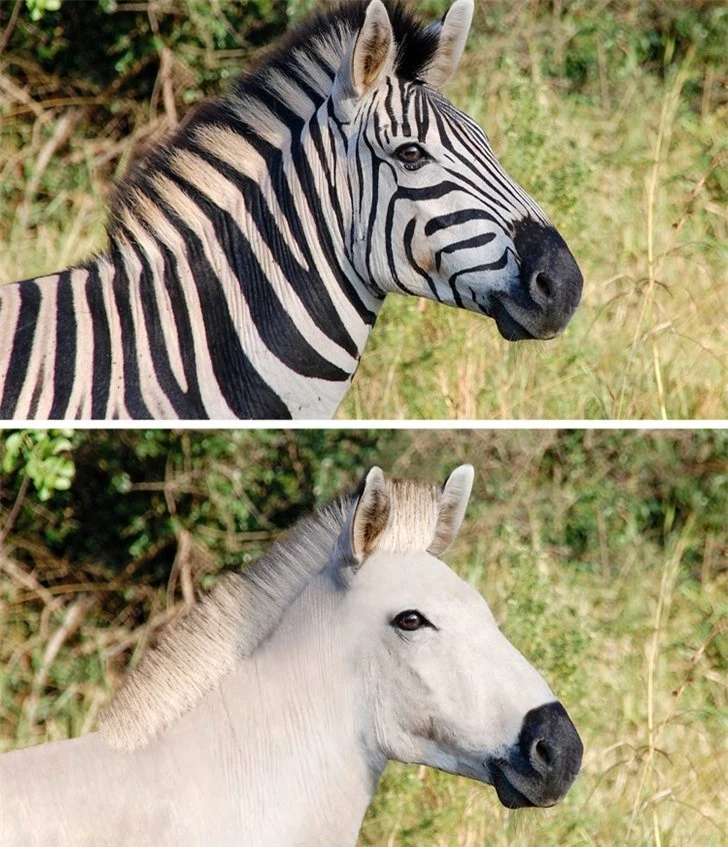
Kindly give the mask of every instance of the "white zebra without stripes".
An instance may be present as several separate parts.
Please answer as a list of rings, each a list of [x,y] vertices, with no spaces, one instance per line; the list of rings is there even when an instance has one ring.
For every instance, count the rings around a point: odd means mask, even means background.
[[[224,575],[210,593],[164,633],[156,648],[148,649],[101,716],[98,733],[0,755],[0,843],[5,847],[299,847],[354,847],[363,818],[388,759],[421,764],[493,785],[501,803],[510,808],[554,805],[566,795],[581,767],[583,746],[575,726],[543,677],[500,631],[483,597],[440,559],[455,538],[463,520],[473,480],[473,467],[456,467],[442,486],[387,479],[378,467],[371,468],[356,495],[345,495],[297,524],[251,567]]]

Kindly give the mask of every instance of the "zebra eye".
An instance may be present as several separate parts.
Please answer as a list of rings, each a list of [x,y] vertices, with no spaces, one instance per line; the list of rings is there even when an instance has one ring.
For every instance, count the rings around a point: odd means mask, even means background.
[[[408,631],[413,631],[421,628],[421,627],[430,625],[425,617],[415,610],[405,610],[396,615],[392,621],[392,625],[401,630]]]
[[[423,164],[427,158],[427,154],[419,144],[413,143],[408,143],[399,147],[395,152],[396,157],[407,167],[413,169]]]

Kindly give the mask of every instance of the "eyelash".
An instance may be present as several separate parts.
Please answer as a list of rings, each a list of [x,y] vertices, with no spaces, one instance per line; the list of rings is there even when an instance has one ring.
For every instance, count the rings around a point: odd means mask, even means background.
[[[411,142],[401,145],[395,152],[395,156],[407,170],[415,170],[422,166],[428,159],[428,155],[418,143]],[[419,157],[413,161],[408,160],[404,157],[405,151],[417,151]]]

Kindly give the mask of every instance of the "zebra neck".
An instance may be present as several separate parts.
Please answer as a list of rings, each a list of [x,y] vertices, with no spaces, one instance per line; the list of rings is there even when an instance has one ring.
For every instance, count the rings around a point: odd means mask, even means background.
[[[216,210],[210,226],[205,226],[190,272],[200,292],[200,300],[205,309],[215,309],[214,326],[206,326],[208,337],[226,327],[226,344],[220,360],[238,361],[244,356],[263,382],[282,400],[285,410],[275,407],[272,414],[255,409],[238,416],[257,417],[326,418],[333,416],[350,385],[382,301],[363,291],[358,278],[345,266],[342,247],[329,228],[332,220],[320,210],[280,193],[277,197],[271,187],[257,184],[237,210]],[[231,394],[235,389],[221,384],[222,393]],[[184,237],[188,243],[195,239],[191,232]]]
[[[348,259],[344,222],[349,212],[340,203],[330,206],[331,195],[345,197],[337,181],[311,169],[312,154],[299,143],[299,155],[288,149],[274,151],[262,176],[226,168],[216,182],[197,160],[186,189],[163,174],[118,209],[106,251],[81,267],[4,288],[1,294],[0,329],[16,342],[0,365],[0,407],[5,418],[283,419],[288,418],[326,419],[333,416],[348,388],[383,300],[358,275]]]
[[[348,258],[343,221],[351,217],[349,210],[331,202],[336,186],[332,183],[335,167],[324,175],[311,164],[317,159],[309,144],[314,133],[307,133],[282,149],[271,149],[264,171],[253,178],[239,171],[226,173],[228,189],[217,194],[214,204],[198,202],[202,216],[183,234],[186,245],[197,241],[197,249],[190,251],[191,275],[198,287],[204,282],[204,302],[224,304],[223,317],[230,316],[225,355],[236,360],[241,351],[286,409],[269,414],[257,411],[238,416],[260,417],[331,418],[348,389],[382,302],[360,279]],[[213,332],[220,333],[220,320],[217,316]]]
[[[364,321],[353,307],[342,282],[309,241],[304,251],[282,233],[273,216],[260,214],[260,202],[248,202],[243,208],[229,211],[217,209],[202,223],[189,223],[183,234],[186,251],[177,250],[150,277],[160,300],[161,289],[178,289],[174,299],[190,306],[186,333],[199,352],[194,359],[207,355],[212,378],[208,384],[219,394],[204,400],[205,409],[216,408],[216,416],[246,418],[329,418],[334,414],[349,387],[376,315],[372,312]],[[166,336],[165,347],[178,347],[181,360],[186,356],[180,344],[182,334],[178,331]]]

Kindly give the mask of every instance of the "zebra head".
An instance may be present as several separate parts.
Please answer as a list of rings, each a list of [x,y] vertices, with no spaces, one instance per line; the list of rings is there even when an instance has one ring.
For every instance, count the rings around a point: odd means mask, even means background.
[[[491,316],[506,339],[550,338],[563,331],[580,301],[583,277],[567,245],[541,209],[500,166],[481,127],[442,96],[439,89],[451,77],[461,57],[473,14],[473,0],[455,0],[440,23],[422,29],[398,6],[385,7],[381,0],[371,0],[336,75],[328,108],[331,131],[343,148],[351,216],[347,234],[349,258],[359,275],[380,294],[391,292],[414,294]]]

